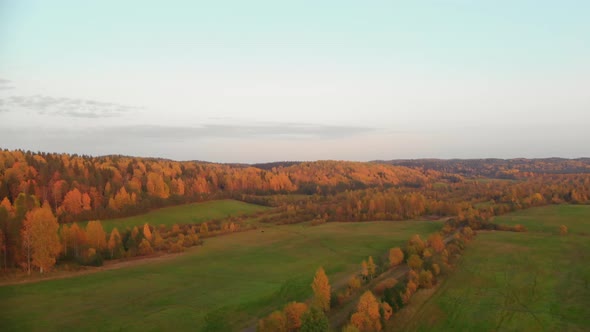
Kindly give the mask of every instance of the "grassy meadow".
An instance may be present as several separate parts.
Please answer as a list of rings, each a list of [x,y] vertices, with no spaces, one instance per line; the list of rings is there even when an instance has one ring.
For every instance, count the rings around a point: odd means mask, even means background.
[[[440,229],[442,223],[430,221],[404,221],[395,222],[331,223],[313,227],[304,224],[263,227],[256,230],[207,239],[202,247],[193,248],[185,253],[149,263],[65,279],[53,280],[29,284],[0,287],[1,331],[111,331],[115,330],[134,331],[171,330],[220,331],[238,330],[252,325],[262,316],[290,301],[307,299],[311,294],[311,283],[315,270],[324,265],[332,282],[346,278],[360,268],[360,262],[369,255],[382,256],[391,247],[405,243],[415,232],[425,236]],[[161,215],[167,219],[180,223],[181,217]],[[162,220],[152,219],[154,224],[161,224]]]
[[[459,266],[443,283],[433,296],[421,307],[406,326],[396,326],[393,330],[417,331],[590,331],[590,224],[590,206],[559,205],[531,209],[495,218],[495,222],[502,224],[522,224],[528,228],[528,233],[498,232],[480,232],[474,242],[469,245]],[[559,236],[559,227],[562,223],[571,230],[567,236]]]
[[[101,220],[104,230],[110,232],[115,226],[120,230],[130,227],[141,226],[147,223],[153,226],[157,226],[163,224],[169,227],[176,224],[198,223],[214,219],[218,219],[245,214],[252,214],[257,212],[269,210],[270,208],[263,206],[252,204],[234,200],[217,200],[163,208],[151,211],[145,214],[124,218]]]

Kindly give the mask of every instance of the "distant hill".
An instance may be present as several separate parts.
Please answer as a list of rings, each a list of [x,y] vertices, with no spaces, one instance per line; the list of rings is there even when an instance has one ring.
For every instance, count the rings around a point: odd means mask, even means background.
[[[427,170],[433,170],[441,172],[458,174],[464,176],[480,176],[498,178],[514,178],[526,176],[526,173],[551,174],[559,174],[590,173],[590,158],[567,159],[563,158],[554,158],[532,159],[519,158],[513,159],[498,159],[491,158],[487,159],[451,159],[447,160],[439,159],[414,159],[379,161],[376,162],[385,164],[415,168]]]

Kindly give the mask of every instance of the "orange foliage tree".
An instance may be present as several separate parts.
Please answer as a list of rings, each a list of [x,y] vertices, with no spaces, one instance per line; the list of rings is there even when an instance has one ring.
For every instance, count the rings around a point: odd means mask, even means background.
[[[434,233],[428,237],[428,243],[433,250],[437,253],[438,253],[442,252],[445,248],[445,244],[444,244],[442,236],[438,233]]]
[[[331,289],[328,278],[322,266],[316,272],[312,283],[312,287],[314,294],[312,304],[325,312],[328,312],[330,308],[330,297],[331,295],[330,291]]]
[[[29,275],[31,270],[31,264],[39,268],[41,273],[50,270],[56,261],[56,258],[60,251],[60,241],[58,235],[58,231],[59,225],[56,218],[53,214],[49,205],[46,201],[41,208],[36,208],[27,213],[24,221],[22,233],[28,258],[27,266]]]
[[[284,314],[286,318],[287,331],[297,331],[300,329],[302,322],[302,317],[304,313],[308,310],[308,306],[304,303],[296,302],[290,302],[285,306],[284,310]]]
[[[143,234],[146,240],[147,239],[148,241],[152,241],[152,235],[149,224],[145,223],[143,229]]]
[[[115,227],[111,232],[108,243],[108,248],[110,252],[111,258],[115,257],[115,254],[119,254],[122,253],[123,249],[122,244],[122,240],[119,232],[117,228]]]
[[[415,255],[410,256],[407,263],[410,268],[416,271],[421,269],[423,262],[418,255],[414,254]]]
[[[86,233],[87,239],[89,246],[97,250],[98,251],[103,250],[107,248],[106,238],[106,234],[104,230],[100,221],[97,220],[93,221],[89,221],[86,227]]]
[[[259,320],[257,330],[259,332],[287,332],[287,320],[283,312],[277,310],[272,313],[267,317]]]
[[[351,317],[350,324],[358,328],[359,331],[364,332],[381,331],[382,327],[380,319],[380,304],[372,293],[371,291],[366,291],[361,297],[357,305],[357,310]]]
[[[389,249],[389,262],[391,267],[397,266],[398,265],[403,262],[404,256],[404,254],[402,250],[398,247],[394,248]]]

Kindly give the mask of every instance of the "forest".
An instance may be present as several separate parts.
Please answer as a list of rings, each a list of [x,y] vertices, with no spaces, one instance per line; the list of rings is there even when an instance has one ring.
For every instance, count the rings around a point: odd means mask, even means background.
[[[0,153],[0,272],[5,280],[15,280],[50,274],[54,271],[65,273],[103,264],[180,253],[193,247],[206,246],[215,237],[256,230],[280,238],[273,228],[299,224],[311,227],[329,224],[409,221],[421,229],[417,220],[431,220],[439,231],[408,236],[406,243],[390,248],[378,255],[365,257],[360,265],[346,269],[358,272],[332,289],[325,271],[320,266],[314,279],[312,298],[306,301],[299,296],[254,324],[259,331],[305,331],[324,326],[341,327],[347,331],[378,331],[387,327],[393,314],[408,306],[417,291],[430,289],[452,271],[477,231],[493,230],[525,233],[530,224],[494,222],[495,217],[541,206],[569,204],[582,205],[590,203],[590,170],[587,159],[491,160],[424,160],[381,162],[320,161],[314,162],[282,162],[252,165],[211,163],[122,156],[97,157],[3,149]],[[236,328],[213,320],[211,330]],[[560,233],[568,233],[567,227],[561,224]],[[305,294],[311,290],[298,290],[299,294]]]
[[[578,204],[588,203],[590,196],[590,161],[586,159],[437,161],[433,160],[395,162],[401,166],[389,163],[330,161],[277,163],[256,166],[219,164],[121,156],[94,157],[74,155],[2,150],[0,154],[0,236],[3,268],[48,271],[57,261],[73,259],[82,264],[101,264],[101,260],[149,254],[156,250],[180,252],[183,248],[201,244],[201,238],[253,228],[242,221],[248,216],[183,225],[146,225],[111,230],[107,235],[99,220],[137,215],[161,207],[226,198],[272,207],[272,212],[259,213],[261,223],[290,224],[310,221],[314,224],[336,221],[403,220],[426,216],[431,218],[456,217],[460,221],[475,223],[516,210],[549,204],[569,203]]]

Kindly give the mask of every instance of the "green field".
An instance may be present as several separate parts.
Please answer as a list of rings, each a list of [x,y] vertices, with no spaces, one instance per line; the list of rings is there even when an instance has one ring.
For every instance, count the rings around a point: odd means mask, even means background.
[[[332,280],[344,279],[359,269],[360,262],[369,255],[382,256],[389,247],[401,245],[414,233],[426,235],[437,231],[442,223],[429,221],[395,222],[331,223],[314,227],[303,225],[268,226],[261,229],[206,239],[203,247],[197,247],[184,254],[160,261],[72,278],[48,281],[32,284],[0,287],[0,322],[2,331],[50,331],[77,330],[81,331],[212,330],[218,331],[237,330],[255,324],[256,319],[292,300],[304,300],[311,295],[311,283],[315,270],[323,264]]]
[[[496,218],[494,222],[509,224],[523,223],[530,231],[526,233],[500,232],[480,232],[475,240],[467,249],[459,266],[443,283],[432,298],[428,300],[406,326],[398,326],[393,330],[426,331],[586,331],[590,330],[590,238],[590,206],[559,205],[532,209]],[[562,224],[568,226],[571,234],[560,237],[558,227]]]
[[[198,223],[214,219],[218,219],[245,214],[251,214],[256,212],[269,210],[270,208],[266,207],[233,200],[219,200],[215,201],[211,201],[164,208],[152,211],[142,215],[125,218],[102,220],[101,222],[105,230],[110,232],[115,226],[120,230],[128,227],[139,226],[149,223],[150,225],[155,226],[162,224],[169,226],[176,224]]]

